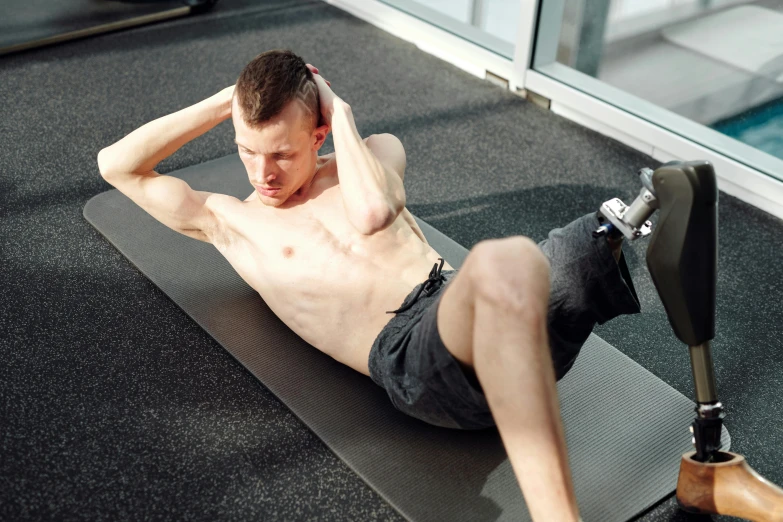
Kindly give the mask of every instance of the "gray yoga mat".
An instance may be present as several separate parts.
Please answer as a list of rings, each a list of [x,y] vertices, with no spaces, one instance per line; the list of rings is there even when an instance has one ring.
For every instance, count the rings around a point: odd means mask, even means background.
[[[283,324],[212,245],[185,237],[163,226],[115,189],[93,197],[84,208],[85,218],[154,283],[251,372],[378,493],[411,521],[530,520],[497,431],[465,432],[433,427],[395,411],[383,390],[367,378],[309,346]],[[595,335],[590,337],[571,372],[558,385],[575,487],[583,518],[587,521],[628,521],[675,490],[681,454],[692,449],[688,427],[693,417],[694,403]],[[253,191],[237,154],[171,173],[185,180],[196,190],[220,192],[244,199]],[[433,247],[455,267],[460,266],[468,251],[419,219],[419,224]],[[724,447],[728,449],[729,435],[724,429]]]

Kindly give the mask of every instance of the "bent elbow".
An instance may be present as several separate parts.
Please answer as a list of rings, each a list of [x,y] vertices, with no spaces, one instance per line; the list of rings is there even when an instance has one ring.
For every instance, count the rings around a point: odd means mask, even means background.
[[[372,235],[389,227],[396,220],[402,209],[394,207],[390,205],[386,205],[377,207],[367,212],[360,227],[358,227],[359,231],[364,235]]]
[[[97,156],[97,162],[100,173],[102,177],[106,178],[110,173],[109,157],[107,148],[105,148],[100,150]]]

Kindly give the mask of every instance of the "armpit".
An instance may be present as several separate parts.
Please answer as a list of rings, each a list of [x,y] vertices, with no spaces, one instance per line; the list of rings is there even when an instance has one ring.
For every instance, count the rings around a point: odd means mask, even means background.
[[[206,241],[212,243],[218,250],[222,252],[228,249],[236,240],[237,233],[231,225],[232,216],[235,216],[239,210],[238,206],[242,204],[238,199],[222,194],[216,194],[209,200],[207,205],[212,218],[201,232],[207,237]]]

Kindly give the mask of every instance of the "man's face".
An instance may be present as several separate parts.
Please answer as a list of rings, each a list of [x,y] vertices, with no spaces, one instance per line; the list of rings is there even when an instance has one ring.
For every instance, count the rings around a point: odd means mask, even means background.
[[[247,170],[250,182],[256,189],[258,199],[265,205],[278,207],[302,188],[307,189],[316,169],[317,152],[326,138],[327,130],[324,126],[311,130],[311,122],[303,105],[297,101],[293,101],[287,105],[281,113],[258,129],[252,129],[244,121],[235,99],[232,106],[232,118],[236,133],[235,141],[238,145],[239,155]],[[266,189],[273,189],[270,193]]]

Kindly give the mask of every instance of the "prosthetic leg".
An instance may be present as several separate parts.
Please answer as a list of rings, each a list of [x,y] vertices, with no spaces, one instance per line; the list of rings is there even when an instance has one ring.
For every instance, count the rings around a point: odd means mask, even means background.
[[[718,190],[713,167],[707,161],[671,162],[655,170],[643,169],[638,173],[644,186],[635,201],[629,207],[617,198],[604,203],[599,211],[600,228],[594,232],[594,237],[623,235],[631,241],[651,234],[651,224],[647,219],[658,208],[661,214],[647,251],[647,265],[676,336],[689,347],[697,404],[697,416],[691,427],[695,450],[682,456],[676,499],[683,510],[694,513],[728,515],[756,521],[783,521],[783,490],[757,474],[739,454],[719,451],[724,409],[717,396],[710,342],[714,337],[716,272],[717,268],[717,206]]]

